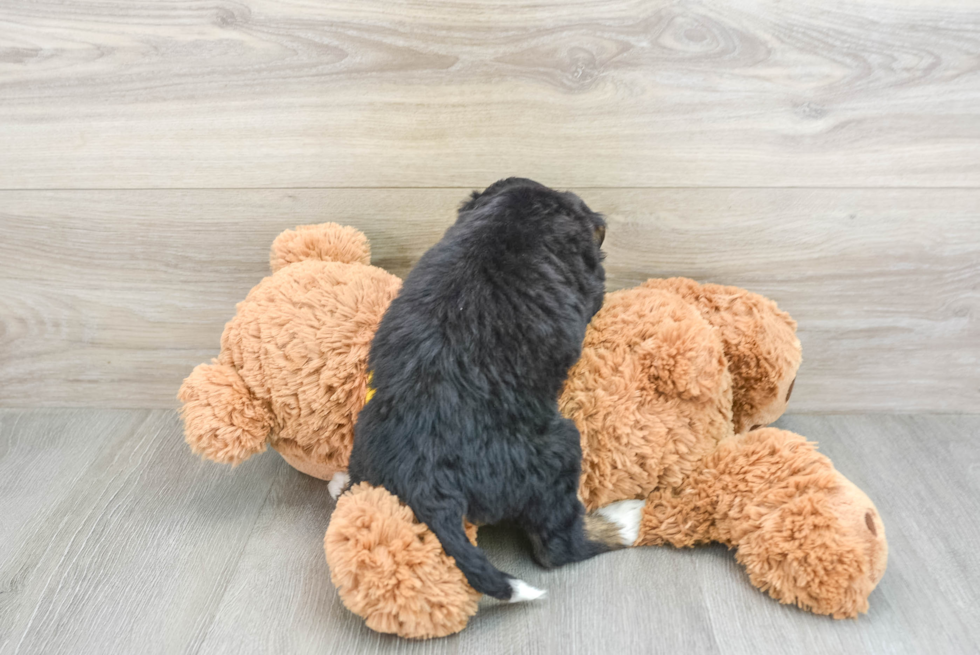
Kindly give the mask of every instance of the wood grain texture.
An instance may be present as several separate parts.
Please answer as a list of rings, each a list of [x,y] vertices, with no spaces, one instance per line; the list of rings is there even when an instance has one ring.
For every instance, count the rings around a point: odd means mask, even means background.
[[[67,411],[25,412],[0,412],[0,651],[10,652],[13,645],[18,644],[33,617],[37,599],[42,590],[57,582],[54,571],[68,544],[81,528],[85,513],[92,506],[93,472],[101,471],[111,459],[112,451],[121,449],[146,418],[146,411],[102,412]]]
[[[975,518],[980,507],[980,416],[787,416],[778,425],[819,442],[820,448],[850,480],[864,490],[874,501],[886,527],[889,543],[888,569],[877,589],[873,592],[867,625],[844,621],[839,629],[799,631],[796,641],[804,652],[903,652],[968,653],[980,651],[980,623],[956,610],[976,605],[980,591],[980,565],[969,544],[980,536],[980,527]],[[749,611],[746,621],[726,625],[730,639],[752,632],[790,640],[790,633],[779,635],[761,615]]]
[[[472,655],[490,652],[574,655],[581,653],[725,653],[755,655],[898,653],[971,653],[980,649],[980,628],[973,617],[980,598],[980,564],[973,553],[980,534],[975,518],[980,509],[980,416],[787,416],[778,424],[818,441],[840,470],[872,497],[889,532],[889,569],[871,597],[870,613],[856,620],[836,621],[778,604],[750,585],[731,552],[720,546],[690,549],[644,548],[621,551],[550,572],[533,565],[525,539],[508,528],[482,528],[479,541],[496,565],[550,592],[545,601],[510,606],[487,600],[463,633],[437,641],[409,642],[372,632],[342,606],[330,582],[322,551],[322,537],[333,507],[323,482],[296,473],[270,452],[232,471],[193,459],[182,442],[179,422],[172,412],[89,410],[0,411],[0,522],[15,529],[0,532],[0,654],[144,652],[217,654],[232,653],[391,653]],[[62,484],[39,487],[40,476],[56,473]]]
[[[250,462],[244,475],[197,461],[183,442],[181,422],[172,412],[122,411],[87,414],[89,420],[78,420],[79,412],[0,413],[0,443],[19,444],[1,454],[0,469],[9,476],[4,482],[33,514],[18,530],[0,532],[0,579],[3,587],[15,592],[7,601],[0,653],[77,653],[82,644],[92,653],[163,653],[192,652],[199,646],[270,487],[269,473],[278,463],[272,458]],[[81,444],[98,454],[75,461]],[[64,479],[53,475],[66,468],[74,471]],[[6,523],[12,512],[4,506],[0,518]],[[46,478],[44,485],[35,484],[38,477]]]
[[[0,13],[0,188],[189,188],[331,186],[483,186],[504,175],[521,174],[563,186],[975,186],[980,182],[980,63],[980,9],[966,0],[870,0],[726,2],[720,1],[511,2],[258,0],[206,2],[4,0]]]
[[[268,249],[277,232],[298,224],[333,220],[362,228],[371,239],[375,263],[401,276],[454,219],[454,209],[467,192],[457,189],[337,189],[331,190],[78,191],[0,192],[0,406],[174,407],[177,387],[193,366],[216,355],[223,324],[234,314],[234,307],[268,271]],[[610,289],[635,285],[648,278],[677,275],[741,286],[772,297],[798,320],[805,354],[792,405],[793,411],[980,411],[980,190],[748,189],[577,189],[592,206],[608,215],[607,264]]]

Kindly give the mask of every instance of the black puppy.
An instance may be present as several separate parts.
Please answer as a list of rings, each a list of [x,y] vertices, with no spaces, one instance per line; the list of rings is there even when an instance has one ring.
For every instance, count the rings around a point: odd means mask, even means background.
[[[516,601],[540,597],[545,593],[496,569],[463,533],[463,517],[479,525],[514,519],[529,535],[539,562],[555,567],[589,558],[635,539],[642,502],[586,520],[577,494],[582,456],[579,430],[559,413],[557,400],[569,368],[578,360],[588,320],[602,307],[605,277],[600,248],[606,227],[603,218],[572,193],[559,193],[530,180],[511,177],[475,194],[461,208],[456,222],[418,262],[384,316],[371,346],[369,362],[375,392],[358,417],[349,470],[352,485],[362,481],[383,486],[410,506],[419,520],[427,524],[476,590],[495,598]]]

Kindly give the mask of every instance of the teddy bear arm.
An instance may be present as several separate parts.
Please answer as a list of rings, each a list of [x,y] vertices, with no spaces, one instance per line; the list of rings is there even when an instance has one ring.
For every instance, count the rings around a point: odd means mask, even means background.
[[[727,439],[705,461],[705,467],[697,477],[702,491],[714,493],[714,539],[738,549],[736,557],[745,567],[753,584],[779,601],[838,618],[851,617],[868,610],[868,597],[884,572],[888,554],[884,528],[874,504],[804,438],[782,430],[765,428]]]
[[[181,414],[185,428],[185,438],[194,453],[217,462],[235,465],[264,450],[274,423],[274,418],[266,403],[256,397],[223,352],[222,357],[196,367],[184,381],[177,396],[182,403]]]
[[[700,284],[687,278],[649,279],[643,286],[673,292],[695,307],[721,337],[733,379],[733,419],[736,433],[742,433],[772,423],[785,411],[802,358],[801,346],[796,334],[796,323],[771,300],[740,288],[715,284]]]
[[[679,488],[668,490],[656,490],[648,496],[641,521],[639,538],[635,545],[669,545],[680,548],[693,546],[719,540],[715,523],[716,506],[710,494],[712,484],[708,481],[692,477]]]

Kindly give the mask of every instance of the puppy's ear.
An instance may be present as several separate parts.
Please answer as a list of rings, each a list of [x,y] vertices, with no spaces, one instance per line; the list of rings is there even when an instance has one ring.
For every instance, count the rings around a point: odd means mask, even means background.
[[[473,191],[470,195],[468,199],[462,202],[458,210],[458,214],[470,211],[476,207],[478,201],[482,195],[482,193],[478,191]]]
[[[510,177],[496,181],[481,192],[477,191],[472,192],[468,200],[463,202],[459,209],[459,213],[467,212],[472,210],[506,189],[520,187],[526,187],[543,189],[547,190],[547,187],[527,178]]]

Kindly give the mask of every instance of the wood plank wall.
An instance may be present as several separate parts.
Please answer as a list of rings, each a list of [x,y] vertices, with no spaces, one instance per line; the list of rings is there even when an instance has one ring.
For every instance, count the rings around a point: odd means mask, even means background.
[[[332,220],[356,225],[370,235],[377,263],[402,276],[453,219],[453,209],[468,191],[510,174],[577,191],[610,219],[607,262],[611,289],[675,274],[741,286],[772,296],[799,321],[805,360],[794,395],[793,411],[980,411],[980,6],[969,0],[726,2],[425,1],[387,2],[80,0],[69,2],[6,0],[0,6],[0,406],[172,407],[178,383],[194,364],[214,356],[222,326],[246,292],[267,272],[267,249],[277,232],[297,224]]]

